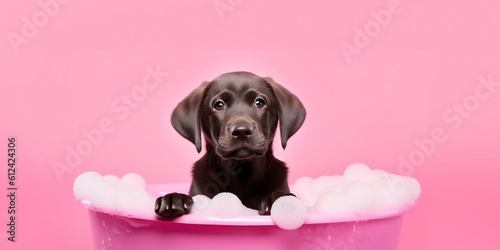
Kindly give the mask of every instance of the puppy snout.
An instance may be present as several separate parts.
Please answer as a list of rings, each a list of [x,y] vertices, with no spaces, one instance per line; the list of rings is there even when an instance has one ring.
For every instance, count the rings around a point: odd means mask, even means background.
[[[236,125],[231,128],[231,135],[236,138],[246,138],[252,136],[253,132],[253,129],[251,125]]]

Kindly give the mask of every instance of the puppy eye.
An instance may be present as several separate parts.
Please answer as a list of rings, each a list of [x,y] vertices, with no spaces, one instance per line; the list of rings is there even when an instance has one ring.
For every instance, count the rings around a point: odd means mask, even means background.
[[[258,108],[262,108],[266,105],[265,101],[261,98],[259,98],[255,100],[255,106]]]
[[[222,110],[226,107],[225,106],[224,102],[220,101],[218,101],[214,103],[213,108],[217,110]]]

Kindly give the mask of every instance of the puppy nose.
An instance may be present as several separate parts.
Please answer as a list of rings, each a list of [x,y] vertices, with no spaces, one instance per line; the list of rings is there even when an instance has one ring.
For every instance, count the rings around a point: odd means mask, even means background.
[[[234,126],[231,130],[231,135],[234,137],[242,138],[249,137],[253,134],[253,130],[252,127],[248,126]]]

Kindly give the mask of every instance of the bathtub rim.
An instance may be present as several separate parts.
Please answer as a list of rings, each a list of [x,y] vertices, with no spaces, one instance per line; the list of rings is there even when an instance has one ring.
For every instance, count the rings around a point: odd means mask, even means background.
[[[236,216],[228,217],[210,216],[198,214],[187,214],[172,220],[166,220],[158,217],[154,212],[154,205],[152,203],[151,212],[146,213],[142,213],[134,211],[120,211],[109,209],[102,209],[94,207],[88,201],[82,200],[77,200],[77,203],[87,209],[112,215],[151,221],[162,221],[170,223],[190,224],[199,225],[217,225],[240,226],[275,226],[271,216],[262,215],[254,216]],[[416,202],[411,202],[405,205],[381,211],[370,213],[346,213],[312,212],[308,213],[304,225],[311,224],[321,224],[366,221],[383,219],[402,216],[414,210],[416,206]],[[188,188],[190,184],[184,183],[170,183],[168,184],[151,184],[147,185],[147,189],[153,196],[158,197],[170,192],[182,192]],[[168,190],[166,191],[158,191],[160,190]]]

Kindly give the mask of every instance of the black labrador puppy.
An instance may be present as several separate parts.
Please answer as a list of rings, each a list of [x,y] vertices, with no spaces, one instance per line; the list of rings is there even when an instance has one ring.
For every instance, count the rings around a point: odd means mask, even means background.
[[[206,142],[206,154],[195,163],[192,172],[192,181],[189,194],[171,193],[157,199],[155,206],[155,213],[164,218],[174,218],[189,212],[193,203],[192,196],[202,194],[212,198],[220,192],[231,192],[238,196],[245,206],[258,210],[260,215],[269,215],[273,202],[283,195],[291,195],[287,181],[288,170],[284,163],[273,156],[272,149],[273,140],[279,121],[282,148],[286,148],[288,139],[302,126],[306,116],[305,108],[296,96],[270,78],[264,78],[248,72],[234,72],[224,74],[209,82],[205,82],[179,103],[173,112],[171,119],[173,127],[184,137],[195,144],[197,151],[201,152],[202,142],[202,131]]]

